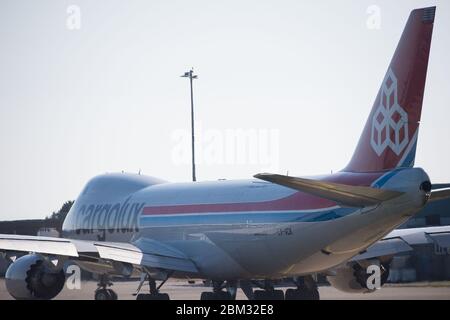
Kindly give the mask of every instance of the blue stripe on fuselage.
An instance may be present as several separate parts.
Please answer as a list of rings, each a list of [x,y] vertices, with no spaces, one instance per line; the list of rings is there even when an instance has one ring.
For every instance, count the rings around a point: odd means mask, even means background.
[[[217,213],[187,214],[173,215],[141,216],[140,221],[140,227],[155,227],[162,226],[185,225],[199,225],[203,224],[207,225],[224,224],[236,224],[259,223],[275,223],[298,222],[316,222],[334,220],[355,212],[359,209],[355,208],[331,208],[320,211],[313,211],[309,212],[301,211],[295,211],[259,212],[240,212],[236,213],[232,212]]]
[[[372,184],[373,187],[377,187],[380,188],[385,185],[387,181],[397,174],[399,172],[405,169],[397,169],[390,171],[381,177]]]

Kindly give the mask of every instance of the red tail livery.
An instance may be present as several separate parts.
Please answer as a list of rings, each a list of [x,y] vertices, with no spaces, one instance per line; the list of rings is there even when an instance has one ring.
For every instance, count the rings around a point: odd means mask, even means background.
[[[414,163],[424,92],[432,35],[436,7],[431,7],[412,11],[400,41],[384,79],[352,159],[344,171],[359,172],[382,171],[402,167],[413,167]]]

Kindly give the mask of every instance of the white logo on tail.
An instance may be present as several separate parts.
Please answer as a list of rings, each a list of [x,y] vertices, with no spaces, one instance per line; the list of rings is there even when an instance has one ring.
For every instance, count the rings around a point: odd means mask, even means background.
[[[403,151],[409,142],[408,123],[408,115],[402,107],[398,103],[398,85],[396,76],[390,68],[383,82],[381,89],[379,105],[372,119],[371,146],[379,157],[384,152],[387,147],[390,147],[393,152],[398,156]]]

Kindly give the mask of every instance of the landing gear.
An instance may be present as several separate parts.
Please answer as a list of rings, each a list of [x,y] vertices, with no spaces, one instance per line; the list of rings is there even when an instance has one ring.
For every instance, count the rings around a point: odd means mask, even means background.
[[[160,285],[156,287],[156,281],[152,278],[150,277],[148,273],[147,273],[142,277],[141,278],[141,282],[136,293],[134,295],[136,296],[136,300],[170,300],[170,296],[166,293],[160,293],[159,290],[162,286],[168,279],[171,276],[169,275],[168,274],[164,281],[162,281]],[[146,294],[140,293],[139,292],[142,286],[145,281],[148,281],[149,285],[149,289],[150,293]]]
[[[286,289],[285,300],[319,300],[320,298],[316,282],[315,283],[314,279],[310,276],[295,278],[294,281],[298,289]]]
[[[110,289],[97,289],[95,292],[95,300],[117,300],[118,298],[117,294],[112,290]]]
[[[281,290],[276,290],[272,281],[268,280],[262,281],[258,281],[240,280],[240,287],[249,300],[319,300],[319,294],[316,283],[310,275],[306,277],[301,277],[293,279],[293,281],[297,287],[297,289],[287,289],[285,293]],[[259,290],[253,290],[254,285],[259,288]]]
[[[218,292],[202,292],[201,295],[200,300],[232,300],[231,297],[228,292],[222,291]]]
[[[253,293],[253,299],[256,300],[284,300],[284,292],[281,290],[276,290],[272,282],[268,280],[265,280],[263,285],[258,285],[264,290],[255,290]]]
[[[240,280],[240,287],[241,289],[249,300],[284,300],[284,292],[281,290],[276,290],[274,287],[273,282],[269,280],[262,281],[258,281]],[[253,290],[253,286],[261,288],[260,290]]]
[[[108,275],[104,274],[100,276],[100,277],[97,290],[95,292],[95,300],[117,300],[118,298],[117,294],[111,289],[108,289],[108,287],[114,285],[109,280],[109,279]]]
[[[237,288],[237,282],[235,281],[227,281],[226,283],[223,281],[212,281],[213,287],[213,292],[202,292],[201,295],[200,300],[235,300],[236,296]]]
[[[170,300],[170,296],[166,293],[157,293],[155,294],[138,294],[136,298],[136,300]]]
[[[284,292],[281,290],[256,290],[254,293],[254,300],[284,300]]]

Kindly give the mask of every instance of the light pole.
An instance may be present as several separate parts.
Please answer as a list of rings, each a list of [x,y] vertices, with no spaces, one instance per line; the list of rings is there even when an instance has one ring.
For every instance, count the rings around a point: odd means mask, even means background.
[[[195,145],[194,124],[194,112],[193,91],[193,79],[197,79],[198,77],[196,74],[195,76],[192,67],[191,70],[187,72],[184,73],[181,77],[189,78],[190,80],[191,105],[191,127],[192,147],[192,179],[195,183],[196,180],[195,161]]]

